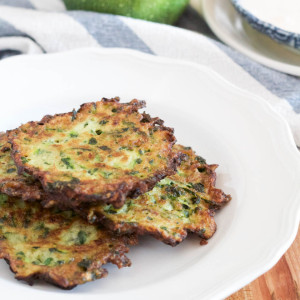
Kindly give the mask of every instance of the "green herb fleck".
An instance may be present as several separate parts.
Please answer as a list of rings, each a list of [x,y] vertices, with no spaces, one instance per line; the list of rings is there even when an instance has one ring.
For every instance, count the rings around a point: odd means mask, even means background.
[[[204,228],[202,229],[197,233],[200,235],[200,236],[204,234],[206,231],[206,229]]]
[[[199,204],[201,199],[198,197],[192,197],[191,199],[193,204]]]
[[[16,168],[11,168],[7,170],[7,173],[12,173],[16,171]]]
[[[22,156],[21,159],[22,163],[24,164],[30,161],[31,160],[27,158]]]
[[[78,137],[78,133],[74,132],[70,132],[70,134],[69,134],[71,138],[74,138]]]
[[[98,123],[101,125],[104,125],[108,123],[110,121],[106,120],[102,120]]]
[[[40,155],[46,153],[50,153],[47,151],[39,148],[33,153],[36,155]]]
[[[97,144],[97,140],[94,138],[90,138],[89,142],[87,142],[91,145],[93,145]]]
[[[108,179],[113,173],[112,172],[108,172],[102,171],[101,173],[105,179]]]
[[[2,205],[6,203],[8,199],[8,196],[4,194],[0,194],[0,205]]]
[[[116,214],[117,212],[112,205],[108,205],[104,207],[104,212],[108,213],[109,214]]]
[[[56,248],[49,248],[49,252],[53,253],[54,252],[60,253],[64,253],[64,252]]]
[[[90,175],[94,175],[94,172],[95,174],[98,170],[98,168],[95,168],[91,170],[88,170],[88,172]]]
[[[194,184],[191,183],[192,188],[201,193],[205,192],[204,191],[204,185],[202,183],[198,183]]]
[[[184,209],[183,213],[186,218],[188,218],[190,215],[189,211],[185,210]]]
[[[67,169],[74,169],[74,166],[71,162],[71,158],[69,157],[65,157],[67,158],[62,158],[61,160],[67,167]]]
[[[49,266],[47,265],[51,265],[50,264],[53,260],[54,259],[50,257],[48,258],[44,261],[44,265]]]
[[[77,238],[75,244],[80,245],[86,244],[85,243],[87,239],[87,233],[84,231],[80,230],[78,233]]]
[[[73,109],[72,114],[72,120],[71,118],[72,122],[76,119],[76,117],[77,113],[75,109]]]
[[[70,184],[79,184],[80,183],[80,179],[76,178],[77,177],[72,177],[71,182],[70,180]]]
[[[195,192],[194,192],[191,190],[187,188],[185,188],[183,187],[182,189],[190,194],[194,196],[196,196]]]
[[[42,239],[43,237],[44,239],[49,235],[50,229],[46,227],[45,226],[44,231],[42,235]]]
[[[135,126],[135,123],[134,122],[124,121],[126,120],[122,121],[123,124],[129,126]]]
[[[108,148],[110,147],[103,145],[105,146],[100,146],[98,147],[102,150],[107,151],[111,150],[111,148]]]
[[[34,229],[35,230],[41,230],[45,228],[45,227],[44,223],[41,223],[37,225]]]
[[[83,270],[87,271],[87,270],[90,266],[92,263],[93,262],[89,259],[84,259],[77,264],[77,265],[83,269]]]
[[[197,156],[195,159],[202,164],[206,164],[206,160],[200,156]]]
[[[139,171],[133,171],[129,172],[129,175],[134,175],[139,174]]]
[[[97,131],[96,129],[96,134],[99,135],[100,135],[104,132],[102,130],[98,129]]]
[[[119,150],[130,150],[128,147],[124,146],[120,147],[119,146]]]
[[[168,232],[168,230],[165,226],[161,226],[160,228]]]
[[[37,225],[34,229],[35,230],[43,230],[42,237],[42,238],[46,238],[48,235],[50,231],[50,230],[47,226],[46,228],[44,223],[41,223]]]
[[[90,149],[78,147],[73,147],[75,148],[71,148],[75,150],[88,151],[93,151]]]
[[[142,163],[142,159],[141,158],[137,158],[139,159],[135,159],[137,160],[135,161],[137,164],[141,164]]]

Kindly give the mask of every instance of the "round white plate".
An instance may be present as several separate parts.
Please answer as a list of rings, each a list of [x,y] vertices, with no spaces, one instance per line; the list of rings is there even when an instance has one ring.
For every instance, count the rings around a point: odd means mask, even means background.
[[[22,56],[0,61],[1,102],[0,119],[0,130],[11,129],[26,121],[41,119],[42,115],[68,111],[78,107],[81,103],[119,95],[124,102],[136,98],[148,100],[147,112],[165,120],[167,126],[174,127],[178,142],[191,146],[210,163],[219,163],[217,186],[233,196],[231,203],[215,216],[219,230],[206,246],[200,246],[198,238],[192,236],[174,249],[150,237],[142,237],[139,245],[131,248],[129,255],[132,261],[132,267],[118,270],[113,266],[108,266],[109,274],[107,278],[80,286],[71,291],[66,291],[44,284],[37,284],[32,287],[13,279],[13,275],[2,260],[0,267],[0,280],[1,298],[21,296],[25,299],[37,300],[100,299],[116,300],[149,299],[217,299],[226,297],[271,268],[289,247],[296,235],[300,213],[300,157],[287,124],[264,100],[234,86],[206,67],[143,54],[128,50],[110,50],[86,49],[66,53],[35,56]]]
[[[212,30],[220,40],[256,61],[266,66],[285,73],[293,75],[300,76],[300,52],[291,50],[290,48],[274,41],[267,36],[253,29],[233,7],[230,0],[202,0],[202,12],[206,21]]]

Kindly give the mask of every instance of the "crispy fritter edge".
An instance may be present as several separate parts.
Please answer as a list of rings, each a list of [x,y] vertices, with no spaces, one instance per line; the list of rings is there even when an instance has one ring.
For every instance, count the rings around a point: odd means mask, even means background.
[[[42,200],[45,196],[41,184],[37,181],[28,183],[22,175],[17,175],[21,177],[12,179],[11,178],[7,179],[0,178],[0,193],[3,193],[13,197],[21,197],[24,201],[31,200]],[[11,147],[7,140],[7,144],[3,145],[0,150],[0,154],[11,150]],[[6,133],[0,131],[0,140],[4,136],[6,136]]]
[[[114,185],[110,185],[111,189],[108,188],[109,192],[101,195],[90,195],[82,193],[80,194],[74,192],[74,189],[78,183],[74,181],[74,183],[64,185],[60,191],[52,190],[43,179],[43,172],[36,170],[32,167],[25,167],[19,154],[18,156],[19,150],[18,145],[14,142],[14,138],[18,133],[18,129],[7,131],[9,142],[12,146],[12,157],[14,160],[18,170],[19,174],[26,172],[40,181],[47,195],[41,204],[45,207],[50,207],[58,205],[61,207],[77,208],[82,202],[95,203],[101,202],[104,203],[111,203],[114,207],[119,208],[123,205],[127,197],[131,198],[135,198],[153,188],[157,182],[168,176],[173,175],[176,171],[177,167],[180,163],[180,155],[171,151],[172,147],[176,142],[173,129],[168,127],[163,126],[164,121],[158,118],[159,117],[152,118],[147,114],[143,112],[141,122],[145,122],[150,123],[158,130],[167,132],[170,144],[170,153],[169,162],[165,170],[154,173],[152,177],[136,181],[130,188],[126,182],[122,182],[116,186]],[[40,122],[28,122],[32,127],[46,124],[55,117],[60,116],[68,115],[71,117],[75,115],[87,106],[94,106],[95,102],[91,102],[80,105],[80,110],[67,113],[44,116]],[[145,101],[139,101],[134,99],[130,102],[131,108],[130,113],[136,112],[141,108],[145,107]],[[108,102],[119,103],[120,99],[117,97],[112,99],[102,98],[101,102]],[[120,105],[129,105],[126,103],[120,103]]]
[[[177,241],[171,237],[167,239],[157,230],[149,231],[143,226],[133,224],[123,223],[116,223],[111,220],[104,215],[96,212],[95,214],[96,218],[95,222],[103,224],[106,227],[117,234],[126,234],[135,233],[139,235],[149,234],[155,238],[173,247],[177,245],[183,241],[187,237],[188,233],[195,233],[189,229],[184,228],[185,232],[181,237],[181,241]],[[204,164],[208,175],[208,180],[207,182],[210,196],[211,194],[213,200],[210,204],[211,207],[208,209],[208,213],[212,218],[215,214],[215,211],[220,209],[226,205],[231,199],[231,196],[224,193],[221,189],[215,188],[216,176],[215,169],[219,166],[215,164],[211,165]],[[88,210],[89,206],[78,208],[77,207],[76,212],[84,218],[88,219]],[[206,240],[210,239],[214,235],[208,237],[203,234],[199,235],[202,240]],[[216,223],[213,235],[216,232],[217,228]],[[183,156],[181,153],[181,157]]]
[[[67,267],[65,265],[61,266],[49,267],[45,265],[43,266],[39,266],[40,270],[33,273],[27,276],[18,275],[18,269],[16,265],[18,261],[15,256],[11,256],[10,252],[13,251],[14,247],[5,244],[6,242],[0,238],[0,259],[4,259],[9,266],[10,270],[14,273],[17,280],[23,280],[32,286],[36,280],[41,280],[49,283],[66,290],[72,289],[78,285],[86,282],[83,282],[72,284],[64,277],[62,272],[56,272],[56,269]],[[108,272],[103,266],[109,263],[115,264],[120,269],[124,267],[131,267],[131,261],[125,254],[129,252],[129,247],[134,246],[138,244],[138,236],[135,234],[126,234],[118,237],[114,253],[104,253],[103,260],[98,267],[101,275],[96,279],[100,279],[107,276]],[[102,227],[96,230],[103,230],[105,234],[104,240],[105,239],[115,238],[113,233],[109,232],[106,228]],[[21,198],[10,197],[11,201],[14,199],[18,200]],[[96,241],[100,241],[100,248],[102,240],[98,238]],[[36,202],[31,205],[40,205]],[[31,204],[27,203],[26,205],[30,206]],[[49,211],[45,210],[47,215]],[[41,207],[40,214],[43,210]],[[109,237],[105,237],[108,233]],[[96,252],[96,256],[100,255]],[[82,222],[86,222],[83,219]],[[26,244],[25,240],[23,244]]]
[[[105,217],[104,215],[96,214],[97,218],[96,222],[103,224],[107,228],[113,232],[118,235],[128,234],[132,234],[134,233],[140,236],[148,234],[160,241],[170,246],[174,247],[181,243],[187,237],[188,233],[196,233],[189,229],[184,229],[185,233],[181,235],[181,240],[176,240],[171,237],[167,238],[163,236],[159,230],[154,230],[152,231],[148,230],[143,226],[136,226],[128,224],[122,224],[122,225],[114,223],[113,221]],[[214,231],[211,236],[207,237],[203,234],[197,234],[201,239],[206,240],[210,239],[217,230],[217,226],[218,225],[214,224]],[[209,215],[213,217],[215,213],[214,210],[209,210]],[[83,211],[81,211],[81,216],[87,218],[87,214]]]
[[[46,271],[44,272],[36,272],[31,275],[26,277],[22,276],[17,276],[17,270],[13,268],[12,263],[13,265],[13,260],[8,253],[2,256],[0,252],[0,258],[3,258],[9,266],[12,273],[16,274],[15,278],[18,280],[27,282],[31,287],[35,281],[40,280],[51,284],[65,290],[70,290],[76,287],[79,284],[70,285],[65,281],[63,277],[55,279],[48,274],[50,273]],[[131,260],[124,254],[129,252],[129,246],[134,246],[138,244],[137,236],[133,235],[122,235],[124,236],[119,236],[124,244],[122,247],[122,253],[116,258],[112,258],[110,254],[102,265],[103,266],[109,263],[115,264],[119,269],[125,267],[131,267]],[[108,271],[104,268],[101,267],[100,269],[102,273],[98,279],[104,278],[108,275]],[[47,269],[47,265],[43,268]]]

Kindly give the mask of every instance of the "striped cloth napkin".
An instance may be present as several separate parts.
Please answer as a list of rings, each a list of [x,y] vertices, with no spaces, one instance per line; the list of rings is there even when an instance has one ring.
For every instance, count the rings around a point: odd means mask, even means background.
[[[17,54],[27,54],[50,53],[68,50],[83,47],[113,47],[130,48],[151,54],[190,61],[210,67],[232,83],[257,95],[262,97],[271,104],[271,106],[285,118],[291,127],[296,143],[300,148],[300,78],[288,75],[266,68],[219,42],[200,34],[171,26],[159,24],[123,17],[97,13],[80,11],[66,11],[64,4],[61,0],[0,0],[0,59]]]

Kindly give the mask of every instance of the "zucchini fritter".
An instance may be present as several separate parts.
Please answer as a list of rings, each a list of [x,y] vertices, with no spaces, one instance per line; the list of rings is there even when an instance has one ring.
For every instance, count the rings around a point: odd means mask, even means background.
[[[8,144],[8,140],[5,133],[0,133],[0,193],[4,193],[10,196],[20,197],[24,200],[41,200],[44,194],[40,183],[32,178],[30,175],[24,174],[23,176],[18,174],[16,165],[11,157],[11,153],[10,144]]]
[[[173,145],[176,141],[172,129],[163,126],[163,121],[157,118],[152,118],[146,114],[141,114],[137,111],[146,105],[144,101],[133,100],[129,103],[119,103],[119,98],[107,99],[103,98],[100,102],[83,104],[78,111],[52,116],[46,116],[39,122],[30,122],[9,133],[9,138],[12,145],[12,154],[20,174],[24,171],[41,181],[44,190],[49,194],[43,203],[47,208],[55,205],[75,208],[84,203],[110,203],[117,207],[121,207],[127,197],[134,198],[152,189],[156,183],[165,177],[175,173],[179,160],[172,150]]]
[[[215,233],[216,225],[213,217],[215,210],[225,205],[232,198],[228,195],[225,195],[221,190],[214,187],[216,176],[215,170],[218,165],[207,165],[204,159],[194,153],[190,147],[185,147],[175,144],[174,149],[184,154],[182,158],[182,163],[178,169],[177,174],[168,177],[157,183],[153,190],[135,199],[127,199],[123,207],[119,209],[115,209],[112,205],[103,205],[93,206],[86,209],[81,208],[79,213],[88,218],[90,223],[101,222],[110,229],[118,233],[124,233],[135,232],[139,234],[143,234],[148,233],[168,244],[174,246],[179,243],[187,236],[187,232],[192,232],[196,233],[203,239],[208,239]]]
[[[135,235],[118,237],[104,229],[88,223],[71,211],[61,211],[57,209],[42,209],[38,202],[25,202],[18,198],[11,198],[4,194],[0,194],[0,258],[4,258],[9,264],[17,279],[26,281],[32,284],[35,279],[41,279],[65,289],[70,289],[79,284],[105,277],[108,272],[101,266],[109,262],[121,267],[130,266],[130,260],[123,254],[128,252],[128,246],[136,243]]]

